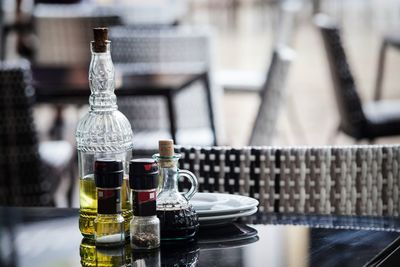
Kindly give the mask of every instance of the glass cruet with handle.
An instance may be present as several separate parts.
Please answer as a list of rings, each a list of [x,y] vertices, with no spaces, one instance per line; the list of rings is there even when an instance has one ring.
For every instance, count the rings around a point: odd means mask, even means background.
[[[198,216],[189,201],[198,190],[198,184],[196,176],[188,170],[179,170],[177,165],[181,154],[174,154],[173,140],[159,140],[159,154],[155,154],[153,157],[157,162],[159,166],[160,180],[160,189],[157,198],[157,215],[160,220],[160,226],[161,240],[186,240],[195,236],[199,227]],[[181,176],[186,177],[192,185],[188,192],[182,193],[178,191],[178,180]]]

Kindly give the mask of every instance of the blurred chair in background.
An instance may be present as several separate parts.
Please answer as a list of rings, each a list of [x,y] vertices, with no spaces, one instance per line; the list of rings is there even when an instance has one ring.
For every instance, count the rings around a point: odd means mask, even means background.
[[[302,8],[303,2],[301,1],[279,1],[271,0],[269,2],[274,10],[273,17],[271,18],[273,27],[273,47],[280,47],[284,46],[293,47],[296,32],[298,25],[298,15]],[[262,87],[266,80],[265,72],[269,70],[267,69],[264,71],[240,70],[223,70],[216,73],[216,82],[227,92],[258,92],[262,90]],[[266,61],[267,64],[270,61]]]
[[[6,53],[11,51],[6,51],[8,38],[11,33],[16,33],[16,51],[20,56],[30,60],[33,56],[36,45],[36,39],[33,33],[34,29],[33,21],[31,12],[24,10],[23,6],[29,6],[33,1],[33,9],[35,9],[36,5],[44,3],[45,4],[56,4],[54,5],[63,4],[64,6],[67,4],[77,4],[83,0],[15,0],[15,17],[12,22],[8,21],[2,21],[3,19],[2,14],[4,6],[4,2],[8,5],[10,1],[5,1],[0,2],[0,31],[1,35],[0,42],[0,60],[6,60]]]
[[[164,27],[142,28],[121,26],[111,28],[110,37],[112,44],[111,51],[116,70],[125,74],[142,75],[154,75],[154,80],[165,74],[189,74],[206,73],[202,78],[185,90],[174,96],[174,104],[177,108],[177,138],[181,144],[204,145],[214,144],[213,124],[215,119],[207,117],[208,111],[220,109],[219,97],[221,93],[211,86],[210,80],[210,49],[211,35],[208,29],[204,28],[176,27]],[[150,97],[125,97],[118,100],[119,109],[126,115],[131,122],[137,142],[137,148],[154,148],[159,138],[172,138],[167,128],[167,107],[163,97],[152,96]],[[209,104],[215,105],[212,108]],[[212,100],[207,98],[212,96]]]
[[[54,205],[54,194],[60,182],[62,175],[69,174],[72,167],[71,163],[72,147],[65,141],[51,141],[38,143],[32,116],[32,107],[34,95],[34,89],[30,86],[31,80],[29,66],[26,61],[19,64],[0,63],[0,181],[0,205],[31,206],[43,206]]]
[[[253,127],[249,142],[249,145],[271,145],[274,134],[276,129],[276,125],[279,113],[282,108],[282,105],[284,101],[286,82],[289,69],[289,65],[294,56],[294,51],[287,47],[281,47],[274,50],[266,81],[262,87],[262,91],[260,91],[261,101]]]
[[[358,141],[365,139],[371,142],[380,137],[400,135],[400,102],[396,101],[378,101],[362,104],[358,94],[355,82],[350,70],[345,52],[343,47],[339,29],[334,21],[332,21],[327,15],[320,14],[315,17],[315,24],[320,30],[327,54],[332,77],[336,100],[340,115],[340,123],[337,132],[341,131]]]
[[[382,90],[383,76],[385,70],[385,66],[386,52],[389,47],[393,47],[399,50],[400,50],[400,34],[394,35],[396,34],[391,34],[389,35],[385,35],[381,45],[378,63],[378,66],[376,82],[374,99],[377,100],[381,99],[382,94]]]
[[[228,93],[258,93],[260,97],[260,104],[248,143],[251,145],[272,145],[273,135],[276,130],[279,111],[282,109],[283,99],[287,97],[287,117],[292,132],[299,136],[306,142],[306,136],[296,111],[295,101],[292,99],[290,94],[286,96],[284,88],[287,78],[288,66],[294,54],[288,47],[292,47],[295,37],[297,27],[298,15],[302,8],[303,1],[272,1],[275,10],[273,20],[273,47],[270,60],[265,72],[234,70],[221,71],[217,73],[217,81],[224,89]]]

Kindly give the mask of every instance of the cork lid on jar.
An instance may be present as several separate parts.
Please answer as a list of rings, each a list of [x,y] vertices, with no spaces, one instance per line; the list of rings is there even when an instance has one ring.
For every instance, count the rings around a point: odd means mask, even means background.
[[[159,153],[160,157],[170,157],[174,156],[174,141],[171,139],[168,139],[164,140],[159,140]]]
[[[93,51],[98,53],[102,53],[107,51],[107,44],[111,43],[110,42],[108,39],[108,28],[103,27],[93,28],[94,39],[93,44]]]

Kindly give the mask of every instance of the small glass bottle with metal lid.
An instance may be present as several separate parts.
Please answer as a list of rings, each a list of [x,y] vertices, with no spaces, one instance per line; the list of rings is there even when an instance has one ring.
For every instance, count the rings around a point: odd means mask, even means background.
[[[156,162],[152,159],[137,159],[130,161],[130,168],[129,175],[130,187],[132,190],[133,214],[133,218],[130,225],[130,231],[131,245],[132,249],[141,250],[154,249],[160,247],[160,222],[156,215],[156,203],[158,180],[158,167]]]
[[[124,171],[123,170],[123,163],[121,160],[103,159],[95,161],[94,173],[97,190],[97,201],[98,208],[97,213],[98,213],[94,222],[95,234],[95,241],[96,245],[109,246],[122,245],[125,241],[124,219],[121,213],[121,189]]]

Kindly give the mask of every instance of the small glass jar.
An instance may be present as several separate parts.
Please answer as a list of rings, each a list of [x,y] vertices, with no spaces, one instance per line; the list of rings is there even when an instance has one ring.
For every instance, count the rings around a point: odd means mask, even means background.
[[[124,244],[125,240],[124,217],[120,214],[110,215],[102,214],[98,214],[96,218],[94,223],[95,227],[95,237],[96,245],[105,246],[111,246],[120,245]]]
[[[130,188],[132,189],[133,213],[133,218],[130,224],[130,230],[131,248],[138,250],[145,250],[158,248],[160,245],[160,222],[156,214],[156,200],[157,194],[156,190],[158,183],[158,167],[156,163],[153,159],[137,159],[130,161],[130,169],[129,174]]]
[[[121,187],[123,179],[123,165],[122,161],[109,159],[96,160],[94,169],[95,173],[95,180],[97,191],[98,212],[94,221],[95,235],[95,240],[96,246],[112,246],[124,244],[125,240],[124,218],[121,213]]]
[[[156,215],[152,216],[134,216],[130,223],[131,247],[133,249],[151,249],[158,248],[160,244],[160,235],[159,224],[160,222]]]

